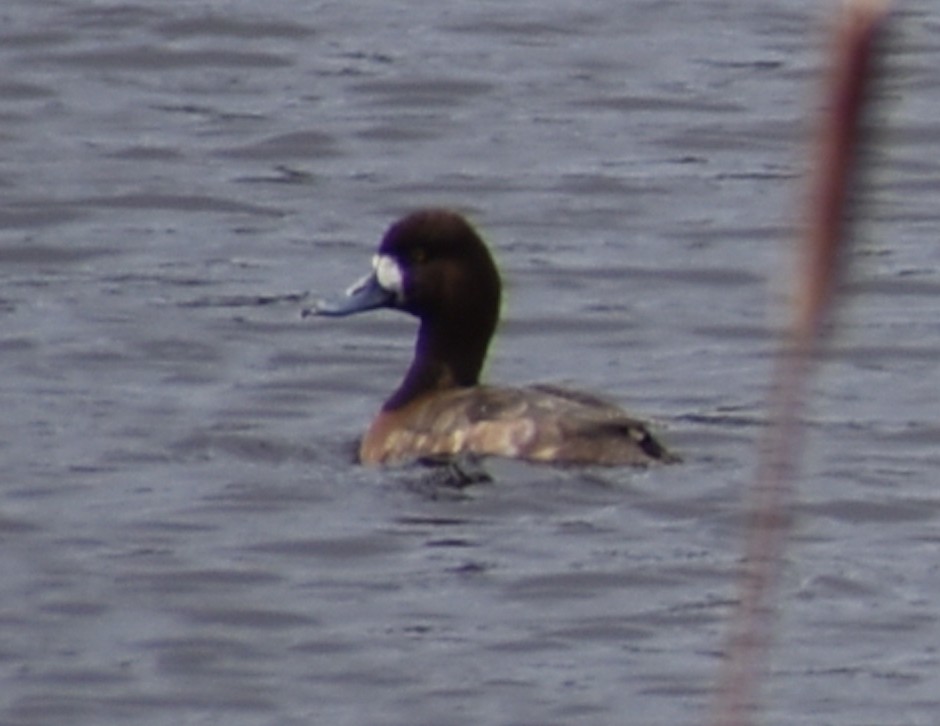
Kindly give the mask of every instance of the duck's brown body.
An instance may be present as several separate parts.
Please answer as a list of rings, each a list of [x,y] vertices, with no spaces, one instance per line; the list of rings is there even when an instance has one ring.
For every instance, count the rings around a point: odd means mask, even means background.
[[[388,230],[373,261],[373,273],[352,288],[341,302],[320,303],[317,314],[345,315],[379,307],[399,308],[420,318],[414,359],[401,385],[386,402],[362,441],[359,458],[365,464],[386,464],[439,456],[469,454],[498,456],[561,464],[637,465],[678,460],[650,434],[645,425],[616,406],[591,395],[550,386],[511,388],[480,385],[479,376],[498,318],[501,290],[498,271],[481,237],[459,214],[445,210],[424,210],[405,217]]]
[[[369,428],[360,446],[360,460],[367,464],[394,464],[414,459],[416,451],[425,456],[488,455],[542,462],[590,465],[643,465],[655,461],[676,460],[650,433],[643,422],[628,416],[619,407],[595,397],[546,385],[522,388],[483,386],[453,388],[420,397],[399,409],[382,411]]]

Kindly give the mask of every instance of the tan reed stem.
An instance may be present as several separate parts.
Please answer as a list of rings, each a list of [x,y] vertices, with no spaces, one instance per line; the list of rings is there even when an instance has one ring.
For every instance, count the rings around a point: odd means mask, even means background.
[[[730,633],[717,692],[713,723],[717,726],[745,726],[756,723],[758,692],[766,667],[774,615],[773,599],[790,527],[795,471],[802,430],[800,419],[807,380],[837,288],[849,215],[847,207],[859,163],[862,112],[871,82],[875,43],[888,15],[888,0],[859,0],[845,3],[834,32],[831,63],[824,91],[827,103],[815,143],[800,244],[793,315],[774,371],[769,406],[770,423],[761,448],[746,530],[745,557],[739,583],[738,603],[732,615]]]

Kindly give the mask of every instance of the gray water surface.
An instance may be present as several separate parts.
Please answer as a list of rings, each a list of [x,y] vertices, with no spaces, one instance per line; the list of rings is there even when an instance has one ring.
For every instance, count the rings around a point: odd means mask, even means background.
[[[800,200],[808,113],[816,106],[826,4],[815,2],[417,2],[107,2],[7,0],[0,16],[0,605],[0,723],[6,726],[65,724],[308,724],[406,726],[701,723],[707,714],[735,591],[745,487],[752,478]],[[940,155],[940,20],[923,1],[903,4],[880,97],[878,142],[847,304],[813,390],[795,534],[779,595],[780,619],[766,697],[766,724],[935,724],[940,710],[940,496],[937,491],[940,330]],[[424,470],[372,471],[351,463],[356,439],[409,362],[415,323],[393,312],[340,321],[299,318],[310,297],[339,290],[363,273],[382,231],[400,214],[429,204],[457,207],[480,225],[500,262],[509,292],[487,375],[497,382],[562,381],[611,396],[656,421],[687,463],[654,470],[559,470],[493,461],[491,483],[455,491]]]

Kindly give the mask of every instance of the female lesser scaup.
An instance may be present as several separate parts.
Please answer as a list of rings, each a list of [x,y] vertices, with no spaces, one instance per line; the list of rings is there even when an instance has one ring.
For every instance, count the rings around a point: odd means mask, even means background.
[[[342,316],[382,307],[398,308],[419,317],[420,323],[414,359],[401,385],[384,405],[360,444],[360,460],[366,464],[396,463],[427,457],[468,454],[491,455],[560,464],[635,465],[679,460],[651,435],[644,423],[627,415],[622,409],[594,396],[545,385],[511,389],[478,384],[480,372],[498,319],[501,285],[496,267],[481,237],[462,216],[447,210],[421,210],[403,218],[388,229],[373,260],[373,272],[351,287],[341,300],[321,301],[311,312],[318,315]]]

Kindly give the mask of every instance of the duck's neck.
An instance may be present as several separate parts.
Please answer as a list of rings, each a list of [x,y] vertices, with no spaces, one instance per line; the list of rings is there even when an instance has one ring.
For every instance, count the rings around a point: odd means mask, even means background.
[[[400,386],[384,405],[384,410],[394,410],[402,407],[419,397],[432,391],[477,385],[493,329],[474,331],[472,326],[457,326],[444,322],[437,324],[431,320],[422,320],[418,335],[414,358],[408,371]]]

